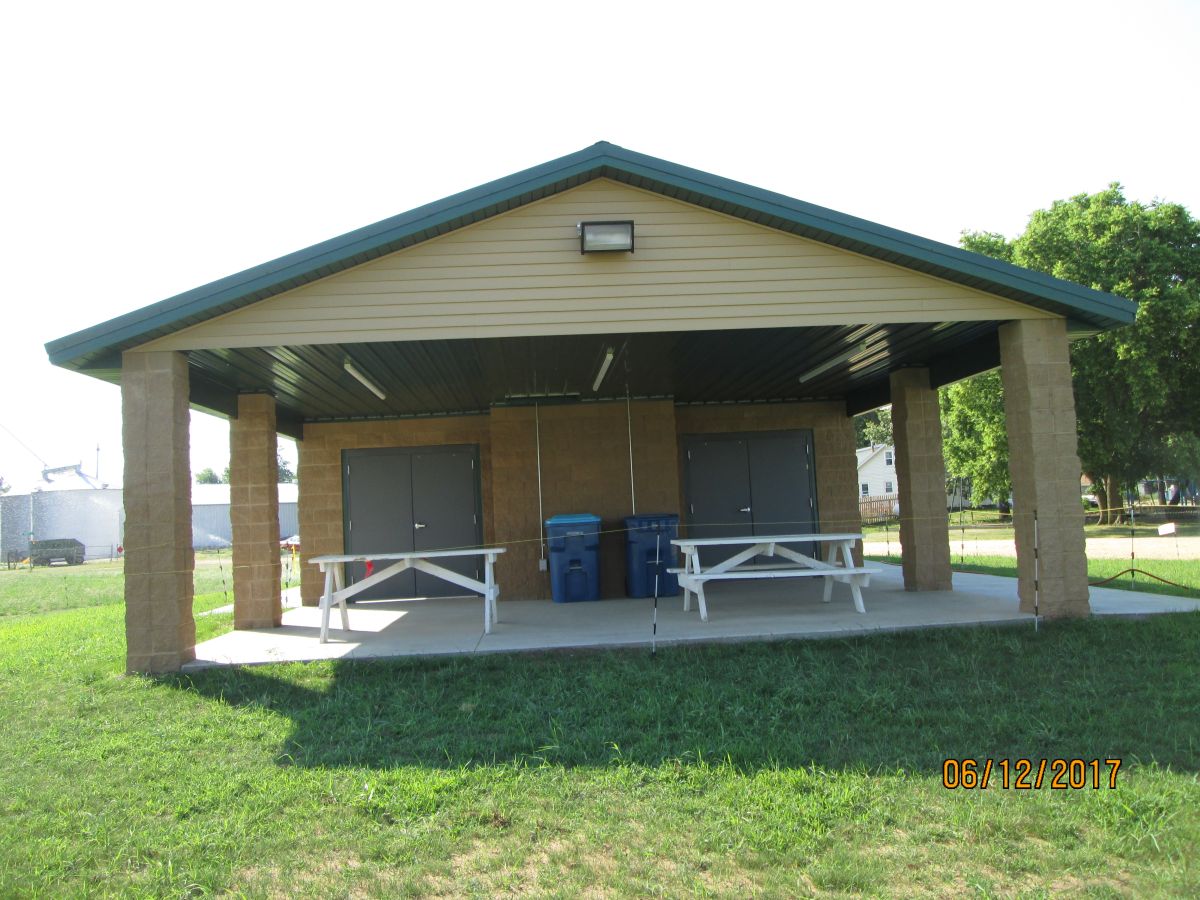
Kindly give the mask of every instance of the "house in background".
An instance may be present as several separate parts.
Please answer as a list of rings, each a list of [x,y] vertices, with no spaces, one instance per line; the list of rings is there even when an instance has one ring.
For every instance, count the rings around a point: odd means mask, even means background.
[[[898,478],[895,465],[895,450],[893,446],[881,445],[874,445],[856,450],[860,501],[871,498],[892,497],[898,493]]]
[[[188,410],[192,405],[231,417],[231,497],[236,628],[278,626],[281,621],[276,433],[298,439],[299,518],[303,556],[504,544],[496,575],[506,598],[547,596],[542,521],[557,513],[591,512],[602,518],[601,591],[609,597],[624,592],[623,517],[636,512],[677,513],[692,536],[857,530],[860,523],[853,415],[891,403],[905,588],[949,590],[951,579],[937,387],[1000,365],[1005,386],[1022,609],[1033,610],[1035,514],[1040,532],[1039,581],[1043,615],[1087,615],[1089,607],[1068,341],[1133,321],[1132,302],[784,196],[602,143],[234,275],[47,344],[51,362],[122,386],[125,447],[127,669],[169,671],[194,658]],[[303,565],[302,601],[315,605],[322,590],[317,566]]]
[[[898,496],[898,477],[895,464],[895,450],[893,446],[878,444],[856,450],[858,474],[859,507],[863,523],[871,523],[899,515]]]

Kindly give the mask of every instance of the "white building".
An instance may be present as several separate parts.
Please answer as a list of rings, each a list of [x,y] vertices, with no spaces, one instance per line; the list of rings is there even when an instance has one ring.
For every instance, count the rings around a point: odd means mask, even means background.
[[[895,464],[895,447],[888,445],[874,445],[857,450],[858,487],[860,500],[871,498],[892,497],[898,493],[898,482]]]

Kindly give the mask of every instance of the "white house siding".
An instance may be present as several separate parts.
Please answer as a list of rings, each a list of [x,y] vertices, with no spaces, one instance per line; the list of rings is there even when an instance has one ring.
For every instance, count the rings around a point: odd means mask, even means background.
[[[869,452],[858,450],[859,460],[858,470],[860,495],[862,483],[868,484],[868,496],[874,497],[895,495],[898,491],[898,482],[894,460],[894,447],[881,447]],[[892,464],[887,463],[888,454],[891,454]]]

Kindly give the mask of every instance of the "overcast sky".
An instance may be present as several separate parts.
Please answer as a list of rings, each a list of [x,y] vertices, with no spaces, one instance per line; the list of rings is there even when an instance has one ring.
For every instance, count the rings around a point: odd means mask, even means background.
[[[1167,199],[1200,211],[1200,167],[1197,163],[1200,8],[1199,2],[1027,2],[681,3],[456,3],[452,4],[253,2],[23,3],[6,6],[0,40],[3,116],[0,223],[4,294],[0,312],[0,475],[19,489],[30,485],[42,467],[81,462],[108,482],[121,483],[119,389],[48,365],[44,342],[366,224],[603,140],[953,244],[963,229],[1020,233],[1033,209],[1121,180],[1132,199]],[[228,464],[228,430],[221,419],[193,413],[192,470]]]

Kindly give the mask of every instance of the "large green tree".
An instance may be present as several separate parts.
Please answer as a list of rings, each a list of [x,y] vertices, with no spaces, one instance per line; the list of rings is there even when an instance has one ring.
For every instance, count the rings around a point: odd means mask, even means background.
[[[971,487],[971,502],[977,506],[987,500],[1006,502],[1012,488],[1008,468],[1008,450],[1003,403],[1003,389],[999,373],[992,371],[948,386],[940,392],[944,452],[947,474],[954,478],[969,479]]]
[[[1024,233],[1012,241],[994,233],[964,233],[961,243],[967,249],[1138,301],[1136,323],[1074,343],[1071,353],[1079,431],[1079,450],[1084,472],[1095,482],[1102,509],[1119,506],[1119,488],[1155,471],[1174,471],[1172,453],[1200,432],[1200,275],[1200,224],[1181,205],[1156,201],[1149,205],[1127,200],[1116,182],[1100,193],[1079,195],[1034,213]],[[956,422],[973,420],[978,414],[957,411],[961,404],[996,404],[999,379],[993,377],[991,390],[944,391],[948,441],[954,443]]]

